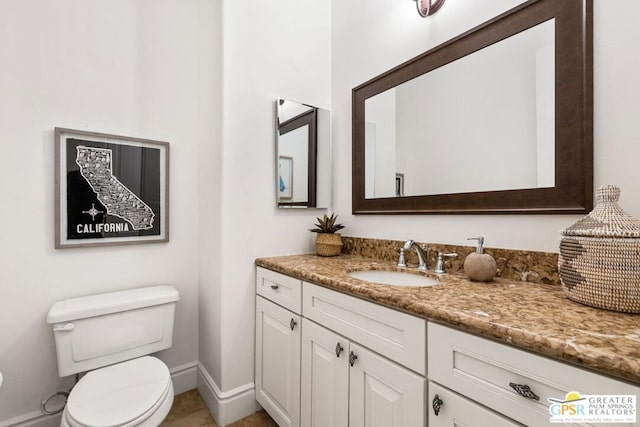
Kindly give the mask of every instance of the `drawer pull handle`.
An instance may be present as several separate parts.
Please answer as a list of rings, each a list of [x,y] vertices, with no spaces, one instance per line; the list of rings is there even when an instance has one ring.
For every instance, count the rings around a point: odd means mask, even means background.
[[[339,358],[341,353],[344,349],[339,342],[338,342],[335,349],[336,357]]]
[[[355,363],[355,362],[358,358],[358,357],[352,350],[350,353],[349,360],[350,366],[353,367]]]
[[[432,406],[434,411],[435,416],[438,416],[441,408],[442,407],[444,402],[440,399],[438,394],[436,394],[432,402]]]
[[[290,321],[290,327],[292,331],[293,331],[295,327],[297,324],[297,322],[292,318]]]
[[[279,285],[270,285],[271,289],[273,290],[277,290],[279,287]]]
[[[524,384],[517,384],[512,382],[508,384],[512,388],[521,396],[522,396],[528,399],[539,401],[540,397],[533,392],[528,385]]]

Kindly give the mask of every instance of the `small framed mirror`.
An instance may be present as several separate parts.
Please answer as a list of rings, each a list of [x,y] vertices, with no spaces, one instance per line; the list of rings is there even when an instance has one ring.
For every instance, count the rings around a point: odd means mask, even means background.
[[[331,151],[330,142],[330,115],[329,111],[311,105],[280,98],[276,102],[276,202],[278,208],[325,208],[329,207],[331,197],[330,160]]]

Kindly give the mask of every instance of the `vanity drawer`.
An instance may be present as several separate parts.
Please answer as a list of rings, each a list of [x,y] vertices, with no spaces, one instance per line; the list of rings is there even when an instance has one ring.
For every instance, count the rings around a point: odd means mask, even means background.
[[[569,391],[576,391],[582,394],[600,395],[604,394],[625,395],[640,394],[640,388],[560,362],[556,361],[451,328],[429,322],[428,329],[428,365],[429,379],[447,387],[519,422],[529,425],[546,425],[549,421],[549,398],[563,400]],[[529,387],[539,400],[525,398],[516,393],[510,383]],[[631,426],[635,424],[616,424]]]
[[[522,424],[518,423],[490,410],[435,383],[429,382],[428,388],[429,388],[427,409],[428,415],[428,427],[470,426],[479,427],[522,427]],[[436,402],[440,404],[442,406],[437,406]]]
[[[256,293],[284,307],[297,314],[301,314],[301,294],[302,284],[301,280],[290,277],[261,267],[256,267]]]
[[[309,283],[303,282],[303,316],[312,320],[422,375],[426,375],[426,320],[416,317]]]

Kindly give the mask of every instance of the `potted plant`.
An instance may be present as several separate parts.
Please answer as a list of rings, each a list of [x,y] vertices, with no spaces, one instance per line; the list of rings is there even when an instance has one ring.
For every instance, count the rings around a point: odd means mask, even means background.
[[[319,256],[336,256],[341,253],[342,245],[341,234],[337,233],[336,232],[344,228],[344,225],[336,223],[337,215],[333,214],[329,217],[325,214],[322,219],[318,218],[314,228],[309,230],[316,233],[317,233],[316,244],[316,251]]]

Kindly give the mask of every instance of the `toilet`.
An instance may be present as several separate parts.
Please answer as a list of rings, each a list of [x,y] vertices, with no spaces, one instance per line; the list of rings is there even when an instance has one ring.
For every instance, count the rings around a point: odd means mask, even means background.
[[[70,392],[61,420],[61,427],[157,427],[164,419],[172,406],[174,393],[169,369],[163,362],[149,354],[171,347],[175,308],[180,293],[171,286],[153,286],[70,299],[53,304],[48,313],[46,322],[52,325],[56,346],[58,373],[61,377],[86,372]]]

